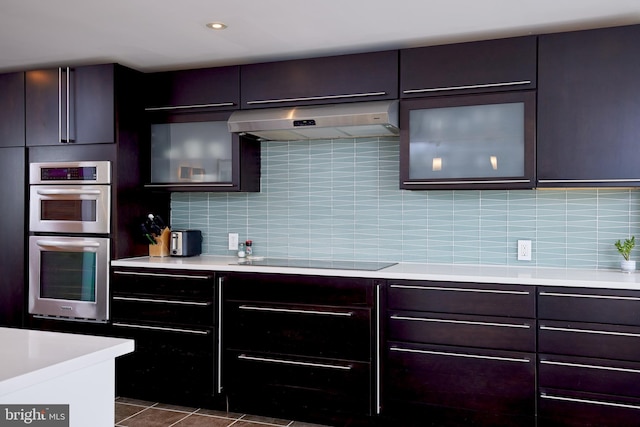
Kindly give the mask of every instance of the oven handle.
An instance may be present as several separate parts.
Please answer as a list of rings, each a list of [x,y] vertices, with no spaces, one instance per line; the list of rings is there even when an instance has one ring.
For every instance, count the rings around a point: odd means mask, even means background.
[[[82,189],[39,189],[36,194],[43,195],[101,195],[101,190]]]
[[[82,241],[77,242],[69,241],[45,240],[37,240],[36,244],[41,247],[59,247],[66,248],[64,247],[77,248],[98,248],[102,245],[98,242]]]

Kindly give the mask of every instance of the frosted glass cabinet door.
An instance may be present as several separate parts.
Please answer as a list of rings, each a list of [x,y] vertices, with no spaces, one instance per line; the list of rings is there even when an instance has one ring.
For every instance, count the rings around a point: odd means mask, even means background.
[[[492,188],[532,188],[534,184],[534,146],[535,104],[530,92],[458,97],[446,97],[435,99],[405,101],[401,107],[401,128],[404,132],[401,136],[401,188],[417,189],[449,187],[454,188],[481,188],[480,185]]]
[[[232,135],[228,132],[226,120],[205,122],[174,123],[152,124],[151,129],[151,179],[152,183],[219,183],[232,181]]]

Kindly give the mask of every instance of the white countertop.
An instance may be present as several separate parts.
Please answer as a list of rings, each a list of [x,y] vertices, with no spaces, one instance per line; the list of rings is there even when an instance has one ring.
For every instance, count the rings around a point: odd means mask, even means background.
[[[640,290],[640,272],[630,274],[615,270],[602,270],[493,266],[445,264],[425,264],[401,263],[376,271],[321,269],[263,266],[247,265],[237,265],[237,257],[203,255],[194,257],[142,257],[114,260],[111,266],[118,267],[155,268],[226,272],[251,272],[311,275],[407,280],[450,281],[534,285],[563,286],[574,286],[617,289],[633,289]]]
[[[29,330],[8,328],[0,328],[0,396],[0,403],[3,396],[16,391],[78,370],[132,352],[134,348],[134,340]]]

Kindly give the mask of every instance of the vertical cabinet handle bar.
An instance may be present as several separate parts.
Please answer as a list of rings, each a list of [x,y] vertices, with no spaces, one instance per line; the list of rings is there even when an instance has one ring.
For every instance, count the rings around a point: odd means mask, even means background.
[[[218,393],[222,393],[223,389],[222,378],[222,368],[223,346],[223,325],[222,321],[223,317],[222,315],[223,299],[223,288],[224,278],[220,277],[218,280],[218,314],[217,318],[218,322],[217,353],[217,385]]]
[[[375,305],[376,315],[375,340],[376,344],[375,346],[376,354],[375,373],[376,377],[375,380],[376,388],[375,392],[376,406],[376,410],[375,412],[378,416],[381,412],[381,356],[382,358],[381,349],[381,308],[380,304],[381,300],[381,284],[376,282],[376,296]]]
[[[66,87],[66,141],[70,143],[70,67],[66,67],[66,74],[67,72],[66,79],[67,82]]]

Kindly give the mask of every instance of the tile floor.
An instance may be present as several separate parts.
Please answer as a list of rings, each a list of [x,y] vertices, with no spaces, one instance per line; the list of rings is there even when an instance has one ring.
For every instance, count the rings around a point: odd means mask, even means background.
[[[295,421],[271,418],[235,413],[196,408],[185,407],[145,401],[121,397],[115,399],[115,427],[122,427],[258,427],[326,427],[315,424],[304,423]]]

